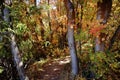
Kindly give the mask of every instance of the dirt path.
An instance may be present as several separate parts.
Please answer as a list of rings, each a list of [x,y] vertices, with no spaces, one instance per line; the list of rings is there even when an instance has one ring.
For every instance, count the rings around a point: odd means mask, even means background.
[[[68,56],[64,58],[62,58],[51,60],[46,63],[41,67],[39,69],[39,66],[36,67],[35,65],[31,67],[33,68],[29,70],[29,74],[30,80],[58,80],[60,78],[60,74],[63,70],[65,65],[69,63],[70,61],[70,57]]]

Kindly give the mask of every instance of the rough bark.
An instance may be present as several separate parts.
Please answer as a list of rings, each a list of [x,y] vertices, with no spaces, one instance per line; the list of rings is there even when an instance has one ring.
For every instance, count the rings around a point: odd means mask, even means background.
[[[75,44],[74,37],[74,27],[73,29],[75,22],[74,23],[75,18],[74,7],[71,1],[69,0],[64,0],[64,2],[67,12],[68,22],[68,26],[67,24],[68,28],[68,35],[67,33],[68,37],[67,35],[68,39],[68,43],[70,51],[71,60],[72,66],[72,71],[73,75],[77,75],[78,73],[79,66],[78,65],[78,61],[77,57]]]

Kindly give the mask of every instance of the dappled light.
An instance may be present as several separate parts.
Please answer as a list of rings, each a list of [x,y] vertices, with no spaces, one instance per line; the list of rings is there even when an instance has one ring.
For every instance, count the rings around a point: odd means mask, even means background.
[[[0,80],[120,80],[120,0],[0,0]]]
[[[63,60],[58,63],[61,65],[65,64],[70,63],[70,57],[68,56]]]

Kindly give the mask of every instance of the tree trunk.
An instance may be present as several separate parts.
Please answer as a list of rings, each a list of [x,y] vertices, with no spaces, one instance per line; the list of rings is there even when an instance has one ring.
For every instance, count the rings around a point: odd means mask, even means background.
[[[77,75],[78,73],[79,66],[78,65],[78,58],[77,57],[75,44],[74,37],[74,28],[73,28],[75,23],[74,20],[75,20],[75,16],[74,7],[71,1],[69,0],[64,0],[64,2],[67,12],[68,22],[68,26],[67,24],[68,28],[68,35],[67,33],[68,37],[67,35],[68,39],[68,43],[70,51],[71,60],[72,64],[72,71],[73,75]]]
[[[21,59],[19,51],[15,41],[15,36],[11,33],[9,34],[10,36],[11,42],[10,40],[11,44],[10,42],[12,55],[13,57],[14,63],[18,72],[18,73],[20,80],[25,80],[25,76],[23,68],[23,63]],[[5,6],[3,10],[3,14],[4,16],[3,17],[4,21],[8,23],[8,26],[12,26],[10,24],[11,20],[10,22],[10,15],[9,17],[10,11],[6,6]],[[6,0],[6,2],[7,2],[7,1]],[[9,2],[9,1],[8,0],[8,2]]]
[[[76,15],[79,21],[78,23],[77,21],[77,34],[79,35],[81,31],[82,24],[83,12],[83,4],[81,4],[78,2],[77,1],[77,6],[76,13],[77,11]],[[81,41],[80,38],[77,42],[77,50],[81,55],[82,50],[81,45],[82,47],[81,42]],[[78,9],[81,9],[81,12],[78,11]],[[80,18],[79,15],[79,14],[81,14]]]
[[[119,25],[115,32],[110,41],[108,50],[110,50],[112,47],[117,37],[120,33],[120,25]]]
[[[21,59],[19,51],[15,41],[15,36],[12,34],[10,34],[11,42],[11,50],[13,57],[16,68],[17,69],[20,80],[25,80],[25,76],[23,67],[23,63]]]
[[[100,51],[104,52],[104,43],[99,39],[101,38],[96,37],[95,40],[95,52]]]
[[[98,1],[97,4],[97,9],[98,7],[97,14],[97,20],[101,20],[100,24],[101,23],[102,24],[106,24],[108,19],[109,18],[112,6],[112,0],[101,0],[103,1]]]
[[[106,24],[107,22],[107,18],[108,20],[111,10],[112,4],[112,0],[101,0],[103,1],[98,1],[97,4],[97,9],[98,7],[97,14],[97,20],[103,20],[99,23],[102,25]],[[104,52],[104,47],[105,49],[104,45],[104,41],[103,43],[102,38],[100,35],[101,35],[101,32],[99,36],[95,38],[95,52],[101,51]]]
[[[50,37],[49,38],[51,42],[52,40],[52,36],[51,31],[52,33],[51,25],[50,14],[50,10],[48,8],[48,16],[49,22],[48,22],[50,33]],[[48,0],[48,6],[50,6],[50,0]]]

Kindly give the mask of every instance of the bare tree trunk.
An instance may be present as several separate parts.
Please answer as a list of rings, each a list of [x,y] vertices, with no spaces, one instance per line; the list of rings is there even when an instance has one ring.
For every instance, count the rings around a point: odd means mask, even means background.
[[[95,40],[95,52],[100,51],[104,52],[104,43],[99,39],[101,38],[96,37]]]
[[[68,28],[68,35],[67,33],[68,37],[67,35],[68,39],[68,43],[70,51],[71,60],[72,64],[72,71],[73,75],[77,75],[79,70],[78,60],[76,52],[76,50],[74,38],[74,28],[73,28],[75,24],[74,19],[75,21],[75,16],[74,7],[71,1],[69,0],[64,0],[64,2],[67,12],[68,22],[68,26],[67,24]]]
[[[112,4],[112,0],[103,0],[102,2],[100,1],[97,2],[97,9],[98,7],[97,16],[97,20],[103,20],[99,23],[103,25],[107,23],[107,18],[108,20],[111,10]],[[100,35],[102,34],[100,33],[99,37],[96,37],[95,40],[95,52],[100,51],[104,52],[104,47],[105,49],[104,45],[104,41],[103,43],[102,38]]]
[[[18,73],[20,80],[25,80],[25,76],[23,67],[23,63],[21,59],[19,51],[15,41],[15,36],[11,33],[10,32],[10,36],[11,42],[10,40],[11,44],[10,42],[12,55],[13,57],[14,63],[18,72]],[[3,13],[4,17],[3,15],[4,21],[5,21],[9,24],[9,28],[11,26],[10,23],[11,23],[10,18],[9,14],[10,16],[10,10],[5,6],[3,10]],[[8,4],[10,4],[12,3],[9,1],[8,0],[6,1],[4,1]],[[7,3],[7,1],[9,2]]]
[[[23,67],[23,63],[21,59],[19,51],[15,41],[15,36],[12,34],[10,34],[11,42],[11,50],[14,60],[15,65],[18,72],[18,73],[20,80],[25,80],[25,76]]]
[[[97,4],[97,9],[98,7],[97,14],[97,20],[103,20],[99,23],[103,24],[106,24],[108,19],[109,18],[112,6],[112,0],[101,0],[103,1],[98,1]]]

